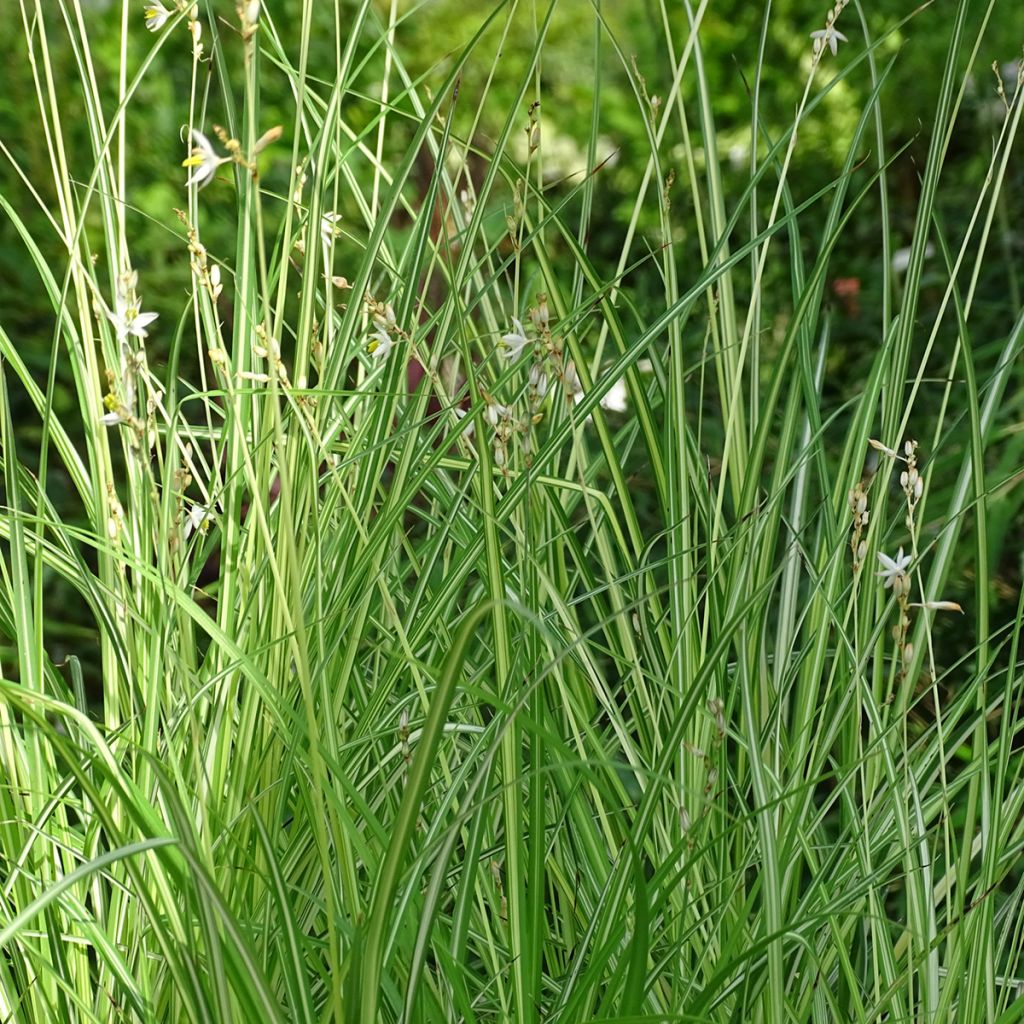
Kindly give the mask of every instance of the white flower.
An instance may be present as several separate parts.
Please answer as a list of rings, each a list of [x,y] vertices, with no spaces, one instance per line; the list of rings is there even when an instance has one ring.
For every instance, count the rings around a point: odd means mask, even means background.
[[[821,52],[827,44],[833,56],[837,55],[838,41],[848,41],[846,36],[837,30],[833,24],[829,24],[825,29],[815,31],[811,33],[811,38],[815,40],[815,52]]]
[[[139,310],[139,300],[134,294],[128,295],[119,287],[115,300],[115,308],[113,312],[106,310],[106,315],[115,328],[118,340],[123,341],[130,335],[142,340],[146,338],[148,333],[146,329],[159,315],[155,313],[144,313]]]
[[[146,28],[152,32],[156,32],[160,30],[166,22],[172,16],[172,12],[167,9],[158,0],[154,0],[144,8],[144,16]]]
[[[368,346],[368,351],[375,360],[382,360],[387,357],[394,345],[394,342],[390,335],[382,328],[378,327],[373,334],[373,338]]]
[[[108,410],[100,419],[100,423],[105,426],[111,427],[123,424],[132,424],[134,420],[132,409],[135,399],[135,390],[130,371],[126,371],[124,386],[124,402],[111,392],[104,399],[104,406]]]
[[[324,214],[321,219],[321,237],[325,245],[330,245],[340,232],[338,225],[342,218],[342,214],[332,211]]]
[[[902,545],[895,559],[891,558],[885,554],[880,552],[877,556],[884,569],[876,574],[883,579],[885,588],[899,584],[897,591],[902,590],[902,582],[906,576],[906,571],[912,560],[910,555],[904,555]]]
[[[184,524],[184,535],[186,540],[194,531],[207,532],[209,525],[213,520],[214,514],[213,507],[193,504],[189,511]]]
[[[217,169],[222,164],[231,160],[230,156],[218,156],[207,137],[196,129],[192,129],[190,134],[194,144],[190,157],[183,161],[182,166],[196,168],[185,183],[187,187],[195,183],[200,189],[211,180]]]
[[[508,359],[513,360],[517,359],[525,347],[530,343],[525,334],[521,321],[513,316],[512,323],[514,328],[512,332],[502,335],[501,340],[503,347],[503,355]]]
[[[496,427],[500,420],[507,419],[510,413],[509,408],[496,402],[490,401],[485,408],[485,418],[490,425]]]

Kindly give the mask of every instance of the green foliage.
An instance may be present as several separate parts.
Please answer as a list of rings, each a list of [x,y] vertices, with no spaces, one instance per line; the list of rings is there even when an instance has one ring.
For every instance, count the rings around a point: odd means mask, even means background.
[[[987,67],[1020,56],[1017,5],[838,7],[839,54],[810,45],[822,13],[808,4],[504,3],[469,13],[461,3],[186,2],[148,35],[138,5],[22,0],[0,10],[10,86],[1,101],[0,256],[9,294],[0,313],[0,639],[0,1020],[16,1022],[433,1021],[1003,1021],[1020,1018],[1024,761],[1021,751],[1021,314],[1018,278],[1020,65],[1000,98]]]

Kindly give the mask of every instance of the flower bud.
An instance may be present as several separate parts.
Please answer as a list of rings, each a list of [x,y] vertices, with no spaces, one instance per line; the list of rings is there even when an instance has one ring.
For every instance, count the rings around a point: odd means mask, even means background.
[[[940,600],[934,601],[926,601],[917,606],[930,610],[941,611],[953,611],[963,614],[962,606],[956,602]]]
[[[277,141],[281,136],[283,132],[283,127],[279,125],[271,128],[264,133],[255,143],[253,149],[253,156],[262,151],[265,147]]]
[[[221,282],[221,272],[219,264],[214,264],[210,269],[209,274],[212,297],[215,301],[219,296],[223,289]]]
[[[537,297],[538,304],[537,311],[537,324],[538,328],[547,330],[549,323],[549,312],[546,293],[540,293]]]

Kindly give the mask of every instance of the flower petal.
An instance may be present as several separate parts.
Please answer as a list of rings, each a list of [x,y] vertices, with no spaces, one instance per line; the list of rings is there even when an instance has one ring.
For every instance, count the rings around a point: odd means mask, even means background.
[[[158,318],[158,314],[153,312],[141,313],[136,316],[133,322],[133,327],[138,328],[144,328],[153,322]]]

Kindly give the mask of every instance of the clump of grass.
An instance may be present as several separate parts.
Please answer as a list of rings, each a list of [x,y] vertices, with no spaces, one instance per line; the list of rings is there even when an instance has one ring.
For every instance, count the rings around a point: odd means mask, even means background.
[[[541,66],[556,8],[482,14],[468,43],[426,75],[406,63],[400,33],[428,21],[428,9],[303,4],[292,25],[276,4],[150,4],[143,52],[132,6],[123,5],[116,85],[96,77],[94,48],[109,44],[75,1],[20,2],[50,180],[23,182],[43,216],[0,196],[38,275],[53,331],[48,379],[37,380],[18,340],[1,329],[4,499],[0,627],[15,649],[0,679],[1,1019],[13,1021],[756,1021],[1019,1020],[1021,901],[1020,608],[993,622],[989,519],[1011,482],[1003,401],[1018,370],[1024,318],[1008,307],[998,351],[979,344],[972,319],[1024,102],[1024,89],[1009,97],[983,189],[959,236],[939,217],[944,159],[989,17],[968,37],[966,0],[956,10],[898,305],[892,258],[880,40],[840,1],[805,50],[803,99],[792,123],[774,138],[753,93],[749,179],[737,195],[725,185],[701,34],[705,3],[680,20],[656,4],[672,90],[654,97],[599,6],[586,12],[595,76],[611,66],[631,84],[648,143],[642,185],[611,261],[589,247],[601,196],[602,91],[596,87],[580,172],[552,187],[546,174]],[[133,256],[132,114],[157,56],[172,47],[192,85],[178,112],[187,139],[166,172],[183,198],[168,226],[191,284],[184,302]],[[826,290],[835,250],[860,217],[876,216],[886,275],[864,379],[846,382],[841,403],[824,398],[832,337]],[[873,83],[838,177],[820,194],[797,195],[791,175],[804,128],[851,75]],[[91,630],[55,659],[54,593],[76,595]],[[533,40],[504,109],[492,109],[509,39]],[[928,247],[940,255],[941,297],[926,337],[918,330]],[[71,152],[63,106],[72,90],[84,105],[89,152]],[[940,620],[962,605],[963,658],[945,655]],[[53,415],[57,382],[70,370],[79,419]],[[37,451],[10,411],[14,391],[34,409]],[[73,52],[78,80],[56,80],[50,58],[55,46]],[[287,124],[267,120],[264,97],[289,96]],[[700,264],[680,260],[680,232],[699,239]],[[467,95],[463,75],[494,65],[482,88]],[[311,66],[327,37],[334,64]],[[659,300],[634,300],[638,280]]]

